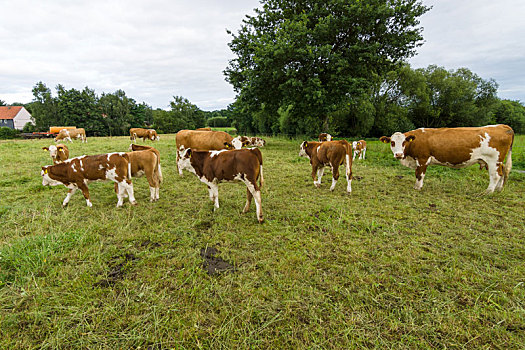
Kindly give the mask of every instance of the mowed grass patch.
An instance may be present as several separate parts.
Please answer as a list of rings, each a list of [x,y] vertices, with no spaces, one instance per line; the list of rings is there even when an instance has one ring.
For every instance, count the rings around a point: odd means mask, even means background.
[[[152,144],[160,150],[164,178],[158,203],[149,203],[149,189],[145,178],[133,180],[138,207],[128,204],[117,210],[113,183],[91,183],[92,208],[88,208],[81,193],[76,193],[65,210],[61,207],[67,188],[41,186],[40,167],[51,163],[48,153],[41,150],[50,140],[0,141],[0,306],[0,348],[220,348],[360,348],[364,347],[393,348],[520,348],[525,341],[524,174],[513,172],[503,192],[488,196],[482,195],[488,184],[488,174],[475,166],[459,170],[429,166],[422,191],[413,190],[415,172],[398,164],[387,145],[370,141],[366,160],[353,162],[353,194],[346,194],[346,181],[342,175],[334,191],[330,193],[331,173],[326,170],[321,189],[314,188],[309,160],[298,157],[300,140],[269,137],[263,151],[265,184],[262,191],[265,223],[257,224],[254,202],[248,214],[240,214],[246,199],[246,185],[239,183],[219,185],[220,209],[214,212],[206,187],[191,173],[177,174],[174,135],[161,135],[161,140]],[[71,156],[128,150],[129,137],[89,138],[87,144],[68,144]],[[234,268],[209,276],[200,250],[215,248],[218,256]],[[524,136],[515,139],[513,160],[523,156]]]

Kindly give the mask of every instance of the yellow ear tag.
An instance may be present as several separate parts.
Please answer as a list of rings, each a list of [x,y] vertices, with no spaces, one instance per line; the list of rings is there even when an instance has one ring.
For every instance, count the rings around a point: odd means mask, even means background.
[[[59,151],[63,151],[61,150],[64,148],[60,147],[56,149]]]
[[[44,171],[44,174],[47,174],[48,172],[48,170],[46,168]]]

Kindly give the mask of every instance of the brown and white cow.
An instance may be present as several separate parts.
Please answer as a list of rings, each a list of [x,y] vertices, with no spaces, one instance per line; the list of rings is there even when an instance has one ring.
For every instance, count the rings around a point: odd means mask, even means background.
[[[243,212],[244,214],[249,210],[252,198],[255,197],[256,211],[258,222],[263,222],[263,216],[261,198],[261,189],[264,183],[263,174],[263,164],[262,155],[259,149],[254,148],[252,149],[226,150],[212,151],[200,151],[193,149],[186,149],[182,151],[178,163],[179,170],[185,169],[196,175],[200,180],[208,186],[210,200],[214,202],[215,209],[219,209],[218,188],[218,183],[228,181],[241,181],[245,183],[247,187],[247,200]],[[256,182],[259,177],[259,186]]]
[[[43,150],[49,152],[54,164],[57,164],[63,162],[69,158],[69,151],[67,146],[63,144],[59,144],[55,145],[51,145],[48,147],[42,147]]]
[[[319,188],[321,184],[321,179],[324,173],[324,166],[330,166],[333,174],[330,191],[333,191],[339,178],[339,166],[346,162],[347,193],[351,192],[352,171],[351,146],[346,140],[339,140],[337,141],[329,141],[323,142],[309,141],[305,141],[301,144],[300,149],[299,156],[310,158],[310,163],[312,167],[312,171],[311,175],[314,181],[314,185]]]
[[[512,165],[512,146],[515,132],[509,126],[501,124],[481,127],[439,128],[422,128],[403,133],[397,132],[390,137],[383,136],[379,139],[385,143],[389,143],[395,158],[400,160],[401,164],[414,169],[416,177],[415,189],[420,190],[423,185],[423,181],[428,165],[441,165],[453,168],[463,168],[475,164],[487,164],[490,180],[486,193],[492,193],[496,190],[501,191],[509,175]],[[507,161],[504,166],[503,162],[508,153]]]
[[[72,139],[81,139],[82,142],[87,142],[86,134],[84,128],[78,128],[74,129],[62,129],[55,138],[54,141],[57,142],[60,140],[67,140],[72,143]]]
[[[129,129],[130,135],[130,141],[131,139],[134,143],[135,142],[137,138],[142,138],[144,142],[147,138],[148,139],[152,141],[159,140],[160,138],[154,129],[134,128]]]
[[[356,156],[359,155],[359,158],[357,159],[365,159],[366,149],[367,149],[367,145],[365,140],[360,140],[358,141],[354,141],[352,142],[353,154],[353,160],[355,160]]]
[[[90,198],[88,187],[88,182],[111,180],[118,184],[117,198],[118,197],[117,207],[122,207],[126,192],[129,197],[130,204],[136,205],[136,201],[134,196],[129,159],[127,153],[111,153],[98,155],[75,157],[58,164],[42,167],[41,173],[43,180],[42,182],[43,186],[49,186],[64,185],[69,189],[68,193],[62,204],[65,207],[74,193],[79,189],[83,192],[87,204],[90,208],[92,205]]]
[[[320,142],[330,141],[332,140],[332,136],[330,134],[326,133],[322,133],[320,134],[319,134],[318,138]]]
[[[160,185],[163,179],[160,162],[160,155],[159,151],[151,146],[131,144],[129,148],[131,152],[127,152],[131,166],[131,177],[141,177],[145,175],[149,184],[150,192],[150,202],[158,201],[159,196]],[[115,191],[118,192],[118,185],[115,183]]]
[[[233,148],[238,149],[242,149],[242,143],[239,139],[235,139],[227,133],[222,131],[207,131],[185,130],[180,130],[176,135],[177,159],[177,165],[180,158],[180,154],[183,150],[191,148],[199,150],[216,150],[231,149]],[[182,169],[178,168],[179,175],[182,175]]]
[[[259,147],[264,147],[266,145],[266,141],[264,139],[257,137],[251,137],[250,139],[250,143],[252,146]]]

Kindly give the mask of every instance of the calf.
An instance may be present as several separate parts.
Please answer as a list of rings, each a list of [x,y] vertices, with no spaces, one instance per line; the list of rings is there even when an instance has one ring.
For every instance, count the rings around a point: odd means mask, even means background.
[[[261,189],[264,183],[262,162],[262,155],[259,149],[253,149],[226,150],[216,151],[200,151],[192,149],[187,149],[182,151],[178,163],[179,169],[185,169],[196,175],[200,180],[208,186],[210,200],[214,202],[215,209],[219,209],[218,190],[218,183],[226,181],[241,181],[245,183],[247,187],[247,200],[243,212],[244,214],[249,210],[252,198],[255,197],[256,211],[258,222],[263,222],[262,204],[261,201]],[[260,177],[260,185],[255,181]]]
[[[353,153],[353,160],[355,160],[355,158],[358,154],[359,156],[358,160],[359,159],[365,159],[366,149],[367,148],[366,141],[364,140],[358,140],[360,141],[355,141],[352,143]]]
[[[43,151],[48,151],[52,159],[54,164],[57,164],[63,162],[69,158],[69,151],[67,146],[63,144],[62,144],[55,145],[51,145],[48,147],[42,147]]]
[[[86,134],[84,128],[78,128],[74,129],[62,129],[55,138],[54,141],[57,142],[60,140],[67,140],[72,143],[72,138],[79,139],[83,142],[87,142]]]
[[[321,133],[318,138],[320,142],[330,141],[332,140],[332,136],[330,134],[326,133]]]
[[[251,137],[250,140],[251,145],[257,147],[264,147],[266,145],[266,141],[264,139],[257,137]]]
[[[136,201],[134,196],[129,159],[127,153],[110,153],[98,155],[75,157],[58,164],[42,167],[41,175],[43,179],[42,186],[54,186],[62,184],[69,189],[68,193],[62,204],[65,207],[74,193],[80,188],[86,200],[87,206],[92,207],[88,187],[89,182],[100,180],[104,181],[109,180],[116,182],[118,186],[118,198],[117,207],[122,207],[126,192],[131,204],[135,205]]]
[[[184,130],[180,130],[176,135],[177,159],[177,165],[180,158],[180,154],[183,150],[191,148],[199,150],[216,150],[229,149],[233,148],[238,149],[242,148],[242,143],[238,138],[234,138],[226,132],[220,131],[206,131]],[[182,169],[178,168],[179,175],[182,175]]]
[[[512,167],[512,146],[514,138],[514,132],[509,126],[501,124],[481,127],[439,128],[422,128],[404,133],[396,132],[390,137],[382,136],[379,140],[385,143],[389,143],[395,158],[399,160],[402,165],[415,169],[416,181],[414,188],[418,190],[422,188],[427,166],[435,164],[455,168],[463,168],[474,164],[487,165],[490,179],[486,193],[492,193],[496,190],[501,191],[508,177]],[[504,166],[503,162],[508,153],[507,161]]]
[[[140,177],[145,175],[149,184],[150,192],[150,203],[159,200],[159,189],[163,179],[160,163],[160,154],[158,150],[150,146],[131,144],[129,148],[132,152],[127,152],[131,166],[131,177]],[[115,183],[115,192],[118,192],[118,185]]]
[[[309,142],[305,141],[301,144],[300,149],[299,156],[310,158],[310,163],[312,167],[312,177],[314,181],[314,185],[319,188],[321,184],[321,179],[324,173],[324,166],[330,166],[333,174],[332,183],[329,191],[333,191],[339,177],[339,166],[346,162],[347,193],[351,193],[352,169],[352,161],[350,156],[351,152],[351,145],[345,140],[318,142],[313,141]]]

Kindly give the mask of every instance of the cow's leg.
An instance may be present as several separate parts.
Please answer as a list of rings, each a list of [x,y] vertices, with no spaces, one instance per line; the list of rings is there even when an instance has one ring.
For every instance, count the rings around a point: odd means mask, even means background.
[[[359,158],[360,160],[363,159],[363,152],[364,152],[362,148],[359,153]]]
[[[316,171],[317,178],[317,182],[315,179],[315,174],[314,177],[314,185],[318,188],[320,188],[322,177],[324,173],[324,168],[325,167],[321,166],[317,168],[317,173]]]
[[[363,151],[363,158],[362,158],[364,161],[366,154],[366,150],[368,149],[364,148]]]
[[[347,184],[347,192],[350,193],[352,189],[351,188],[352,174],[350,157],[347,153],[345,157],[346,159],[345,169]]]
[[[496,187],[503,178],[503,173],[501,167],[501,163],[498,163],[495,161],[491,162],[487,162],[489,175],[489,179],[490,179],[488,188],[486,189],[486,193],[489,194],[493,193]]]
[[[358,152],[359,151],[353,151],[353,156],[352,160],[355,160],[356,156]]]
[[[184,147],[182,146],[181,145],[180,149],[177,149],[176,154],[176,163],[178,172],[180,176],[184,176],[183,175],[182,169],[179,166],[180,153],[184,150]]]
[[[219,209],[218,189],[218,185],[216,184],[211,184],[210,187],[210,191],[212,194],[212,199],[214,203],[214,210]]]
[[[70,136],[69,135],[66,139],[70,142],[72,143],[72,140]]]
[[[255,179],[246,179],[242,181],[246,184],[248,190],[254,198],[255,200],[257,218],[259,222],[259,223],[263,222],[263,218],[262,205],[260,188],[258,187]]]
[[[92,207],[92,204],[90,200],[90,196],[88,186],[86,185],[87,184],[83,182],[81,183],[77,183],[78,188],[81,190],[86,200],[86,203],[88,207]]]
[[[244,213],[248,212],[250,207],[253,196],[248,187],[247,189],[247,198],[245,206],[243,210],[243,214]]]
[[[119,192],[118,199],[117,207],[119,207],[123,205],[123,199],[126,191],[129,199],[129,202],[133,205],[137,205],[136,199],[135,199],[134,195],[134,191],[132,182],[126,179],[118,183],[119,188]]]
[[[68,185],[69,190],[66,196],[66,197],[63,202],[62,206],[65,207],[67,206],[71,198],[77,190],[78,189],[76,185],[72,184],[73,185]]]
[[[426,161],[421,165],[417,166],[416,170],[415,171],[416,181],[414,187],[417,190],[421,190],[427,167]]]
[[[158,185],[158,182],[157,177],[152,168],[151,170],[146,172],[146,176],[149,184],[150,192],[150,202],[152,202],[156,201],[157,197],[156,197]]]
[[[332,184],[330,188],[330,192],[334,190],[339,177],[339,166],[335,164],[333,164],[331,165],[332,175]]]
[[[504,171],[503,163],[499,162],[501,163],[498,163],[498,174],[500,177],[496,185],[495,190],[500,192],[501,191],[503,190],[504,182],[505,182],[504,175]]]

